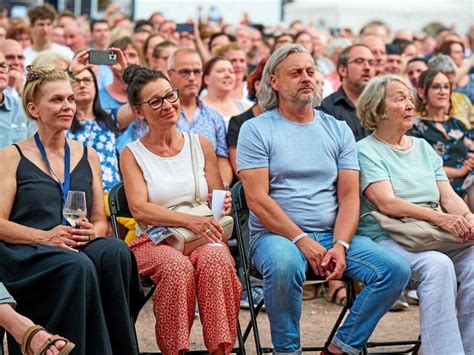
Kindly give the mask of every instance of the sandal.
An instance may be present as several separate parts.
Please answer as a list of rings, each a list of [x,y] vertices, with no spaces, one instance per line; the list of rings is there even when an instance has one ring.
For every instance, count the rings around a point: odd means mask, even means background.
[[[54,345],[59,341],[64,341],[65,345],[59,352],[60,355],[66,355],[70,353],[74,348],[75,344],[65,338],[58,335],[52,335],[47,339],[44,342],[35,352],[32,351],[30,346],[33,338],[38,332],[43,331],[47,332],[44,328],[38,325],[35,325],[28,328],[24,334],[22,340],[21,351],[23,355],[44,355],[49,348]]]
[[[338,298],[338,295],[341,290],[347,291],[344,285],[341,285],[335,289],[331,295],[328,294],[326,298],[327,301],[341,306],[345,306],[347,303],[347,296],[345,295],[344,297],[340,298]]]

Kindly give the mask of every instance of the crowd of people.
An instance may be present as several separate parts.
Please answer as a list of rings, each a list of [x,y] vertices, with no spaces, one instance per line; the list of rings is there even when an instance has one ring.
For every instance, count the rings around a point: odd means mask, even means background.
[[[405,287],[413,288],[413,300],[419,302],[421,339],[424,354],[474,354],[474,293],[474,135],[474,25],[466,35],[435,22],[418,32],[391,28],[382,21],[371,21],[357,33],[347,27],[336,32],[295,21],[288,26],[267,27],[250,23],[248,17],[236,26],[213,20],[181,26],[158,11],[145,20],[132,21],[111,4],[100,19],[80,18],[46,4],[30,8],[27,20],[0,15],[0,158],[5,165],[0,174],[0,255],[0,325],[10,333],[10,354],[47,352],[53,354],[138,354],[133,320],[144,297],[139,276],[149,277],[157,284],[153,304],[156,321],[156,341],[163,354],[180,354],[189,349],[189,334],[197,313],[202,321],[205,345],[211,354],[229,354],[236,340],[239,309],[250,307],[246,290],[242,290],[239,267],[222,237],[223,229],[214,217],[190,215],[175,207],[194,200],[211,205],[212,190],[225,190],[241,179],[250,209],[249,223],[241,227],[250,235],[250,261],[263,277],[263,282],[252,278],[254,301],[264,298],[275,354],[300,354],[300,319],[308,269],[328,280],[327,299],[343,305],[347,293],[339,280],[343,274],[363,284],[349,314],[323,354],[360,354],[381,317],[391,309],[406,308]],[[457,249],[412,251],[394,240],[372,213],[426,221],[458,239]],[[156,243],[143,226],[183,227],[209,241],[186,256],[165,242]],[[109,190],[123,181],[133,219],[119,219],[128,233],[124,242],[113,238],[106,205]],[[73,227],[61,215],[68,190],[85,192],[88,214]],[[231,197],[228,191],[224,201],[224,214],[231,214]],[[105,55],[101,64],[93,64],[97,53]]]

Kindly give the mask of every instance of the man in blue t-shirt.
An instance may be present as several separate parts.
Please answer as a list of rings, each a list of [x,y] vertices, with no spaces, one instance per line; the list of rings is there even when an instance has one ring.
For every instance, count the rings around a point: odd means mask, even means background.
[[[403,290],[410,277],[410,267],[400,256],[378,245],[366,237],[354,236],[359,218],[359,169],[354,137],[346,123],[313,109],[321,101],[315,78],[315,64],[310,54],[300,45],[287,45],[274,52],[265,66],[258,98],[264,113],[255,119],[245,122],[241,129],[237,149],[237,163],[250,209],[250,255],[252,263],[264,277],[264,299],[270,322],[272,340],[276,354],[299,354],[301,350],[299,325],[302,301],[302,289],[307,268],[328,280],[340,279],[343,274],[361,281],[366,285],[356,300],[349,315],[323,354],[341,353],[358,354],[366,343],[380,318],[386,313]]]

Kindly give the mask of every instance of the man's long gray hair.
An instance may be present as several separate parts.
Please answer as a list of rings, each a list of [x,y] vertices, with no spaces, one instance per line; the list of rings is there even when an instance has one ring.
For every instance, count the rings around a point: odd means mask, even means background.
[[[271,75],[278,75],[279,67],[282,62],[290,55],[294,53],[305,53],[310,54],[303,46],[296,44],[288,44],[276,50],[269,58],[264,68],[259,90],[258,89],[257,95],[258,101],[263,111],[268,111],[278,107],[278,93],[274,91],[271,85]],[[321,98],[321,94],[318,89],[316,93],[313,107],[319,105]]]

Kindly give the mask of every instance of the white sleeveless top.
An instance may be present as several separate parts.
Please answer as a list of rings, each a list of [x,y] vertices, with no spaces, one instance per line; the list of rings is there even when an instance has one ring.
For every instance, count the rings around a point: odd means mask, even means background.
[[[133,154],[137,162],[143,173],[147,185],[148,197],[148,201],[168,208],[179,204],[186,201],[191,202],[195,202],[195,182],[193,172],[191,153],[191,145],[189,139],[189,134],[184,134],[184,144],[182,150],[176,155],[172,157],[161,157],[152,152],[142,144],[139,139],[127,145]],[[207,201],[208,197],[208,186],[204,171],[205,160],[201,145],[197,134],[196,134],[198,171],[200,187],[200,194],[201,202]]]

